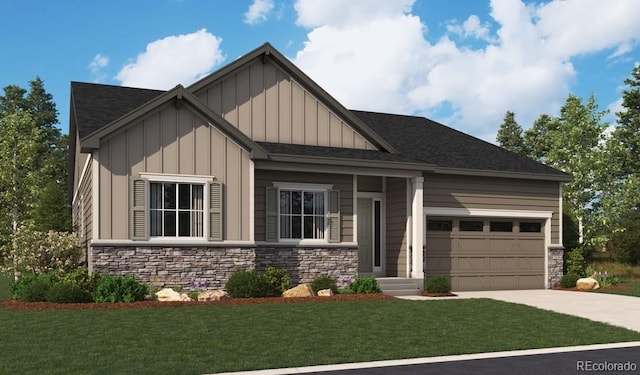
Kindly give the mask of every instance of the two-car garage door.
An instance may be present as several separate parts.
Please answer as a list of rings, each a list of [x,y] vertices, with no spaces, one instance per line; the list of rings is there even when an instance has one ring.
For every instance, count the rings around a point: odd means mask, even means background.
[[[545,287],[545,264],[544,259],[545,253],[544,224],[542,220],[530,220],[502,218],[427,218],[425,262],[425,276],[443,275],[449,277],[454,291],[526,289],[540,289]]]

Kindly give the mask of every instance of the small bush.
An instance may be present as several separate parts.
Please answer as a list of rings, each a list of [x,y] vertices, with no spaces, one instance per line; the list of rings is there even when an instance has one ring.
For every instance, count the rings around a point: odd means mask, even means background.
[[[275,296],[280,296],[284,291],[288,290],[291,286],[291,279],[288,273],[285,269],[277,268],[270,266],[268,266],[265,271],[264,274],[267,280],[270,285],[272,290],[270,294],[272,294]]]
[[[51,285],[45,297],[47,301],[57,303],[80,303],[92,301],[93,297],[87,290],[80,285],[65,281],[61,281]]]
[[[94,297],[95,302],[103,303],[106,302],[128,302],[143,301],[148,291],[148,286],[144,283],[140,282],[130,275],[123,276],[103,275],[100,279],[96,287]]]
[[[359,294],[371,294],[382,293],[382,292],[377,281],[374,277],[356,277],[354,281],[351,284],[350,288],[354,293]]]
[[[560,286],[563,288],[572,288],[576,287],[577,280],[581,278],[581,276],[576,274],[572,274],[571,273],[563,275],[563,276],[560,281]]]
[[[55,272],[49,272],[47,273],[37,275],[29,273],[22,274],[17,280],[13,280],[10,284],[12,298],[16,300],[31,301],[46,301],[46,292],[51,285],[58,281],[58,278]],[[39,285],[32,287],[29,286],[34,283]]]
[[[265,276],[265,275],[255,270],[241,270],[233,273],[225,285],[225,289],[231,297],[238,298],[256,298],[268,296],[272,290],[271,285]]]
[[[596,272],[595,274],[595,278],[598,282],[601,287],[609,287],[618,285],[621,281],[619,277],[617,275],[609,274],[605,271],[606,272]]]
[[[311,287],[316,294],[320,290],[327,289],[331,289],[334,294],[338,294],[338,288],[336,279],[326,275],[320,275],[315,278],[311,283]]]
[[[444,276],[433,276],[426,280],[424,288],[426,292],[431,293],[449,293],[451,290],[451,286],[449,280]]]
[[[571,274],[578,275],[582,277],[585,275],[585,261],[582,249],[576,248],[570,252],[569,256],[567,259],[567,274]]]
[[[100,273],[93,272],[90,276],[86,267],[78,267],[77,269],[63,276],[61,280],[63,282],[72,284],[85,291],[90,295],[93,295],[101,277]]]

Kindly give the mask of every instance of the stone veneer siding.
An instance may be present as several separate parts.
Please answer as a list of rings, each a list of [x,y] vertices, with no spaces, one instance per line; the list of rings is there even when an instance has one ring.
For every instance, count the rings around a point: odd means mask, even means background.
[[[222,289],[232,274],[238,270],[253,269],[263,270],[270,265],[280,268],[285,268],[289,273],[294,284],[312,281],[317,275],[329,275],[336,278],[347,277],[352,278],[356,276],[358,263],[357,248],[272,248],[175,247],[143,246],[92,246],[90,259],[92,270],[96,272],[123,275],[131,274],[142,281],[161,286],[180,286],[185,290],[199,289],[197,285],[207,285],[209,289]]]
[[[559,283],[563,275],[563,259],[564,249],[548,249],[548,283],[547,288],[552,288]]]

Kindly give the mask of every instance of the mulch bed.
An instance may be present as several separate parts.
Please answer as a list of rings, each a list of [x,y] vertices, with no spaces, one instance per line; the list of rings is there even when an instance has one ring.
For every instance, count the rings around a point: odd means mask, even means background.
[[[280,303],[330,302],[349,301],[374,300],[388,300],[395,299],[395,297],[381,294],[344,294],[327,297],[309,297],[287,298],[280,297],[258,298],[240,298],[223,301],[200,302],[196,301],[188,302],[169,302],[147,301],[128,303],[79,303],[61,304],[45,302],[25,302],[13,300],[8,300],[0,301],[0,307],[16,310],[104,310],[115,309],[150,308],[183,307],[215,305],[247,305],[271,303]]]
[[[424,292],[420,295],[428,297],[453,297],[458,296],[455,294],[450,292],[446,293],[430,293]]]

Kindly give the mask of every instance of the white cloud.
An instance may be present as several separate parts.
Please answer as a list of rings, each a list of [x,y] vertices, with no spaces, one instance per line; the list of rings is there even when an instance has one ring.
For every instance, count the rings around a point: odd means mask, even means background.
[[[88,68],[93,74],[99,73],[99,71],[107,66],[109,62],[109,58],[99,53],[92,60],[88,66]]]
[[[268,16],[273,11],[274,7],[274,0],[254,0],[244,15],[244,22],[248,24],[253,25],[267,20]]]
[[[486,43],[472,47],[459,45],[445,35],[438,40],[430,41],[425,38],[427,27],[419,17],[410,13],[414,1],[351,1],[329,0],[323,1],[299,0],[294,4],[298,14],[297,23],[310,29],[304,47],[296,55],[293,61],[336,98],[350,108],[402,113],[439,114],[446,117],[439,120],[491,141],[507,109],[517,113],[519,123],[526,128],[542,113],[556,114],[564,101],[577,74],[571,61],[576,56],[610,50],[617,56],[626,54],[640,39],[640,29],[636,25],[640,15],[640,2],[633,0],[560,0],[540,5],[527,5],[518,0],[491,0],[491,21],[496,25],[492,34],[488,21],[474,15],[469,16],[462,24],[449,23],[449,32],[464,37],[472,37]],[[441,114],[439,108],[450,108],[453,113]]]
[[[151,42],[146,46],[146,50],[138,55],[135,60],[127,64],[117,73],[116,78],[122,85],[127,86],[161,89],[168,89],[180,84],[187,85],[207,74],[215,66],[221,63],[225,58],[220,48],[221,39],[210,33],[205,28],[190,34],[171,36]]]

